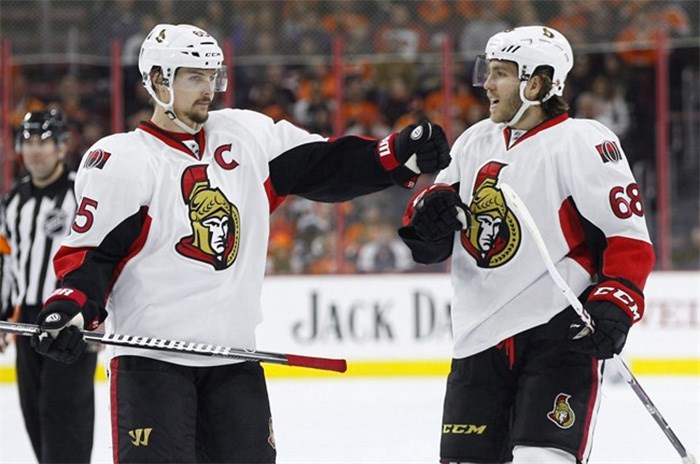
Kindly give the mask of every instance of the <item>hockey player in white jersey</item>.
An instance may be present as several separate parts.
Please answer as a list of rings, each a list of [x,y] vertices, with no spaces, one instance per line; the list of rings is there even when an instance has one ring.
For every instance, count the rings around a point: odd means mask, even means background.
[[[85,345],[76,328],[94,329],[105,318],[107,332],[255,349],[254,327],[261,321],[261,289],[265,268],[270,214],[290,194],[314,200],[336,202],[375,192],[395,184],[411,186],[419,174],[436,172],[449,164],[449,150],[443,129],[426,121],[407,128],[380,141],[345,136],[332,140],[309,133],[284,120],[276,122],[257,112],[230,109],[208,112],[215,92],[226,88],[222,50],[208,33],[191,25],[157,25],[143,42],[138,63],[144,84],[156,104],[153,117],[131,132],[111,135],[95,143],[84,156],[75,182],[79,206],[71,234],[63,243],[53,262],[62,286],[46,302],[37,322],[43,332],[34,338],[39,352],[65,360],[80,353]],[[115,462],[216,462],[241,463],[274,462],[276,454],[269,403],[262,369],[258,363],[119,347],[111,355],[110,376],[113,449]]]
[[[436,183],[418,193],[408,205],[399,234],[412,251],[415,260],[422,263],[440,262],[452,256],[451,272],[453,285],[452,320],[454,355],[445,398],[440,453],[442,462],[531,462],[564,463],[587,462],[598,406],[604,361],[622,350],[630,327],[642,317],[644,309],[643,287],[655,261],[646,226],[641,194],[616,135],[597,121],[570,119],[562,95],[565,80],[574,63],[571,47],[565,37],[549,27],[529,26],[503,31],[491,37],[475,70],[475,84],[483,86],[490,103],[490,118],[474,124],[457,139],[451,151],[452,164],[437,175]],[[550,276],[534,242],[501,191],[500,184],[510,184],[529,208],[558,270],[595,321],[595,332],[577,339],[582,323]]]

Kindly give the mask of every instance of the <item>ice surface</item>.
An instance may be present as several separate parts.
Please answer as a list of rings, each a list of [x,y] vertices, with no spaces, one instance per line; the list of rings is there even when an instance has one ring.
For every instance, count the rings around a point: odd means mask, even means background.
[[[268,381],[278,453],[278,464],[342,463],[437,463],[441,413],[445,379],[439,377],[374,379],[340,377],[336,379],[272,379]],[[606,381],[590,463],[681,463],[680,459],[668,440],[626,383]],[[659,377],[651,376],[638,379],[675,432],[690,452],[696,455],[700,450],[700,377]],[[0,384],[0,464],[35,462],[21,416],[15,384]],[[93,463],[111,463],[107,384],[101,381],[97,386],[97,412]]]

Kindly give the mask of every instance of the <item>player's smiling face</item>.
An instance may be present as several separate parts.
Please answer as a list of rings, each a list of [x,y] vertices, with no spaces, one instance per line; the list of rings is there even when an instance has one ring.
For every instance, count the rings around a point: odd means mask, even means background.
[[[490,117],[493,122],[500,123],[506,122],[513,118],[520,106],[522,102],[519,95],[519,86],[520,82],[517,75],[517,65],[513,62],[494,60],[489,61],[489,70],[488,77],[484,84],[490,104],[489,108],[490,112]]]
[[[208,69],[180,68],[173,83],[173,89],[175,93],[175,102],[174,106],[175,112],[184,123],[192,126],[206,122],[209,110],[213,97],[217,71]]]

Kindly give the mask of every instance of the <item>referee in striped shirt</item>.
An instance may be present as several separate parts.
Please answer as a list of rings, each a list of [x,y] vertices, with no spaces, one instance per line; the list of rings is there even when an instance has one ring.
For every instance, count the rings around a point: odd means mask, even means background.
[[[52,261],[63,237],[68,235],[76,210],[76,200],[73,189],[75,173],[69,171],[64,162],[67,150],[67,134],[65,122],[60,110],[28,112],[18,130],[16,146],[28,175],[19,180],[4,198],[0,217],[6,254],[2,254],[2,288],[0,317],[27,323],[34,323],[45,299],[57,287]],[[90,461],[93,439],[94,415],[94,376],[97,352],[86,350],[75,364],[68,365],[38,354],[31,345],[28,337],[16,337],[16,365],[20,402],[27,431],[38,461],[42,463],[85,463]]]

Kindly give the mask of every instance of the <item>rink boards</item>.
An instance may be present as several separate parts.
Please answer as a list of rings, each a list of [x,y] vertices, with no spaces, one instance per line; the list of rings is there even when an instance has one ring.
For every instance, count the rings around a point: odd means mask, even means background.
[[[267,375],[271,377],[342,376],[421,376],[444,375],[448,372],[451,355],[451,333],[449,317],[449,305],[451,290],[449,276],[445,274],[378,274],[343,276],[274,276],[266,279],[263,296],[263,321],[258,328],[258,348],[262,350],[315,356],[340,357],[349,360],[346,374],[326,373],[315,370],[266,365]],[[700,272],[653,272],[646,286],[646,311],[644,319],[633,327],[623,355],[637,375],[700,375]],[[13,355],[11,351],[0,356],[0,381],[14,381]],[[98,378],[105,378],[100,368]]]

